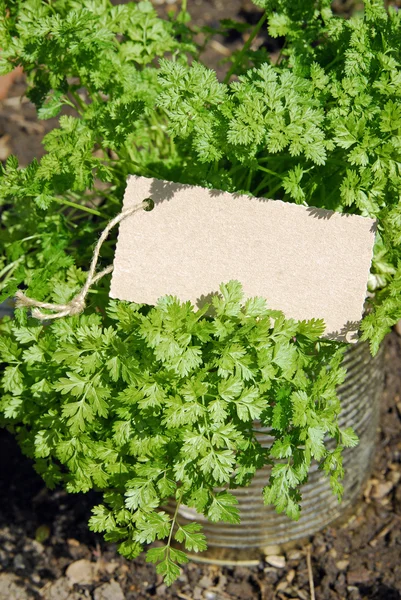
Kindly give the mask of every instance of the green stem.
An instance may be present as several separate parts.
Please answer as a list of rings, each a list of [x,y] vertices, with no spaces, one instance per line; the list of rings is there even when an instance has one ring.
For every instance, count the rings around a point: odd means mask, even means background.
[[[228,170],[228,175],[231,176],[232,176],[237,172],[243,169],[244,168],[243,164],[238,164],[236,165],[231,167],[229,171]]]
[[[81,109],[81,111],[85,111],[86,106],[85,105],[81,99],[79,95],[76,91],[70,90],[70,92],[75,101],[77,102],[79,109]],[[74,104],[74,108],[76,109],[77,108]]]
[[[64,104],[65,104],[71,107],[78,112],[77,110],[77,106],[66,96],[64,96],[63,99]]]
[[[327,65],[324,66],[323,68],[324,68],[326,72],[333,66],[342,59],[343,59],[343,55],[340,53],[338,53],[336,57]]]
[[[107,192],[105,191],[96,190],[92,193],[85,193],[84,197],[86,202],[91,204],[93,208],[93,209],[97,210],[97,206],[94,201],[94,200],[99,198],[100,197],[104,198],[108,196]],[[69,195],[78,200],[82,200],[82,197],[77,194],[70,192],[69,191]]]
[[[259,165],[258,165],[257,169],[272,175],[281,179],[283,178],[283,175],[280,174],[276,172],[266,168]]]
[[[22,262],[24,260],[25,256],[21,256],[16,260],[6,265],[0,272],[0,278],[2,277],[9,271],[13,272],[21,261]]]
[[[248,192],[250,191],[253,174],[254,173],[253,169],[250,169],[248,175],[246,183],[246,188],[245,188]]]
[[[18,240],[21,242],[28,241],[34,239],[36,239],[42,237],[38,234],[35,234],[30,236],[20,239],[22,240]]]
[[[253,191],[253,195],[256,196],[265,188],[269,188],[269,195],[272,196],[274,195],[276,191],[282,187],[282,182],[281,182],[274,187],[275,188],[270,189],[267,181],[263,180],[259,186]]]
[[[257,197],[261,190],[265,188],[267,184],[266,185],[266,180],[264,177],[257,187],[253,190],[252,189],[252,194]]]
[[[251,34],[241,50],[237,56],[228,72],[225,77],[223,83],[227,84],[229,81],[231,76],[235,71],[237,67],[244,55],[249,49],[253,41],[258,34],[267,17],[267,13],[264,13],[258,22],[255,26]]]
[[[65,199],[60,199],[56,198],[56,201],[60,204],[72,207],[89,213],[98,216],[103,217],[102,213],[96,210],[74,202],[69,201]]]
[[[167,543],[167,548],[171,547],[171,542],[175,525],[176,525],[178,513],[180,506],[181,506],[182,498],[183,493],[181,493],[179,498],[177,501],[177,503],[174,515],[172,520],[171,525],[170,531]]]
[[[49,8],[52,12],[54,14],[56,14],[56,12],[54,8],[51,3],[52,0],[48,0],[48,2],[46,3]]]
[[[274,187],[274,188],[269,191],[270,196],[271,195],[274,195],[276,192],[277,191],[282,187],[282,183],[280,182],[279,184]]]

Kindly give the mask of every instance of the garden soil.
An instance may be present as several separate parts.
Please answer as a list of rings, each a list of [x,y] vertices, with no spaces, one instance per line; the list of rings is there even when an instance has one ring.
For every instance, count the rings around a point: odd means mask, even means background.
[[[95,493],[70,495],[59,489],[50,492],[33,470],[31,461],[22,455],[13,436],[5,430],[0,430],[0,600],[146,600],[296,600],[401,600],[401,338],[395,332],[388,336],[385,345],[385,388],[381,403],[381,421],[376,454],[371,475],[361,498],[346,522],[328,528],[301,544],[283,550],[278,547],[265,548],[258,565],[251,567],[214,565],[190,563],[183,568],[181,578],[168,589],[152,565],[147,565],[143,557],[130,562],[118,555],[114,545],[105,543],[100,536],[90,532],[87,527],[91,507],[102,499]],[[24,83],[22,79],[15,83],[5,100],[0,105],[0,161],[12,152],[18,156],[22,165],[43,154],[41,140],[45,132],[55,126],[54,121],[37,122],[34,108],[23,99]],[[248,0],[189,0],[194,22],[216,26],[220,18],[240,18],[255,23],[259,13]],[[241,37],[233,34],[227,41],[217,36],[204,60],[222,76],[227,67],[219,62],[226,57],[226,47],[237,48],[243,43]],[[177,9],[174,1],[153,0],[161,12]],[[279,52],[279,42],[263,37],[257,43],[266,44],[270,53]],[[348,10],[350,2],[337,2],[338,6]]]

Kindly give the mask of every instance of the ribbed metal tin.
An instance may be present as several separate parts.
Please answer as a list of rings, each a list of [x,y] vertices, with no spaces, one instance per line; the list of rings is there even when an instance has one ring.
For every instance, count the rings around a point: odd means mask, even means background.
[[[203,515],[198,515],[194,510],[184,506],[179,511],[181,524],[195,520],[202,523],[210,551],[197,558],[211,562],[229,562],[253,563],[256,555],[249,550],[274,545],[281,545],[305,538],[317,532],[344,514],[356,501],[369,474],[374,454],[379,414],[379,401],[383,387],[383,351],[373,358],[370,353],[368,345],[362,342],[348,347],[342,364],[347,368],[347,375],[344,383],[337,389],[342,407],[339,422],[342,428],[353,427],[361,441],[357,447],[345,450],[343,455],[345,472],[343,500],[340,504],[331,491],[328,480],[322,472],[318,470],[317,464],[313,465],[307,483],[302,486],[302,514],[298,522],[291,521],[285,514],[277,514],[273,507],[263,505],[262,489],[269,481],[269,467],[259,470],[250,485],[233,491],[238,499],[241,521],[238,525],[208,522]],[[270,446],[272,441],[269,436],[261,432],[264,445]],[[237,549],[233,552],[218,553],[218,548]]]

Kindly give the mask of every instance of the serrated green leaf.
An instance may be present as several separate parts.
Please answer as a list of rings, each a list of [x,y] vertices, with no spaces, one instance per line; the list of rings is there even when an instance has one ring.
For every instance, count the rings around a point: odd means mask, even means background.
[[[141,554],[143,548],[137,541],[128,539],[120,544],[118,547],[118,552],[127,559],[132,560]]]
[[[346,447],[351,447],[349,448],[355,447],[357,446],[359,442],[359,438],[358,437],[352,428],[348,428],[346,429],[342,429],[341,432],[341,436],[342,444]]]
[[[240,522],[239,512],[237,507],[238,501],[233,494],[226,492],[219,492],[213,496],[212,501],[207,513],[208,518],[213,522],[222,521],[235,524]]]
[[[186,550],[190,551],[199,552],[206,550],[207,546],[206,539],[204,534],[199,532],[203,529],[199,523],[190,523],[187,525],[180,526],[175,534],[175,538],[179,543],[184,543]]]

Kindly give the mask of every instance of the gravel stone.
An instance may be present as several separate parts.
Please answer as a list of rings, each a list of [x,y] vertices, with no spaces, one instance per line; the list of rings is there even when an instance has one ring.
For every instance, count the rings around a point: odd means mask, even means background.
[[[25,585],[23,581],[19,586],[20,579],[11,573],[0,573],[0,600],[30,600],[30,596],[27,591],[25,587],[21,587],[21,585]]]
[[[125,600],[124,594],[119,584],[115,580],[110,582],[106,583],[97,588],[94,592],[94,600]]]
[[[86,559],[81,559],[70,564],[66,571],[66,575],[69,580],[72,584],[89,585],[93,583],[96,579],[95,570],[95,564]]]
[[[66,577],[62,577],[54,582],[49,586],[45,586],[41,592],[41,596],[42,600],[86,600],[86,596],[78,592],[72,591],[70,583]]]
[[[357,568],[359,569],[352,570],[347,573],[347,582],[350,587],[356,584],[366,584],[372,581],[372,572],[364,568]]]
[[[278,556],[272,555],[266,557],[266,562],[272,566],[278,568],[284,568],[286,565],[286,560],[284,556]]]
[[[24,570],[26,567],[23,555],[21,554],[16,554],[13,560],[13,565],[16,571],[17,570]]]

